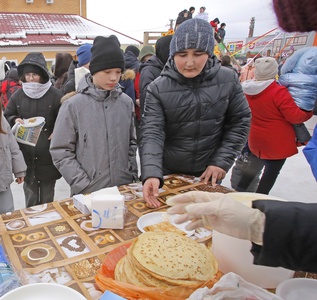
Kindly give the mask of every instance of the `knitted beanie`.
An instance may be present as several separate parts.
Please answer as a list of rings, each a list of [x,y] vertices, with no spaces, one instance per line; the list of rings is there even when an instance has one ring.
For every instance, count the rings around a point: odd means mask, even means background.
[[[293,0],[273,0],[273,5],[280,27],[284,30],[288,32],[302,32],[317,31],[317,0],[307,0],[303,1]]]
[[[213,30],[210,24],[206,21],[198,18],[193,18],[195,19],[190,19],[182,23],[177,29],[175,33],[172,38],[170,45],[170,56],[174,57],[175,53],[188,49],[197,49],[201,51],[206,52],[211,56],[213,55],[214,47],[214,35]]]
[[[92,45],[87,43],[86,43],[82,45],[77,49],[76,54],[78,61],[78,63],[79,67],[80,67],[87,64],[91,59],[91,51]]]
[[[93,46],[91,49],[92,55],[89,67],[90,71],[92,75],[100,71],[108,69],[117,68],[124,70],[124,59],[122,51],[120,48],[120,44],[116,36],[112,35],[108,37],[98,36],[94,40]]]
[[[169,57],[170,48],[170,44],[172,39],[172,35],[167,35],[163,37],[160,37],[156,42],[156,55],[163,64],[165,65]]]
[[[125,50],[125,54],[126,53],[129,51],[133,53],[138,59],[140,52],[139,48],[133,45],[129,45]]]
[[[255,70],[254,72],[255,76],[255,80],[260,81],[264,81],[272,79],[275,79],[278,72],[278,64],[275,58],[271,57],[262,57],[264,58],[259,58],[255,60],[254,65],[255,63]]]
[[[155,50],[153,46],[149,45],[145,45],[147,46],[143,46],[140,52],[139,59],[142,63],[143,58],[149,55],[153,55],[155,54]]]

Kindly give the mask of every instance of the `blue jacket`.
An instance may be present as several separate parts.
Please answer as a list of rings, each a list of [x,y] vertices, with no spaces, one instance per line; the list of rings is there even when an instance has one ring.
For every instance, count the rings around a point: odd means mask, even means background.
[[[317,98],[317,47],[307,47],[301,49],[297,51],[291,56],[286,60],[281,70],[281,75],[278,80],[281,85],[287,87],[292,96],[299,107],[304,110],[311,111],[314,109],[315,102]]]
[[[317,126],[316,124],[312,138],[310,140],[303,150],[303,152],[307,160],[310,165],[314,176],[317,182]]]

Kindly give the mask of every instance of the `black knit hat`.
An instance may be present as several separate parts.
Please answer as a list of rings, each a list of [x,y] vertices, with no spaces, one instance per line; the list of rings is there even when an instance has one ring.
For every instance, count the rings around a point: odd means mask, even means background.
[[[120,43],[115,35],[108,36],[110,37],[97,36],[94,41],[93,46],[91,49],[92,55],[89,67],[90,71],[92,75],[100,71],[108,69],[117,68],[124,70],[124,57],[121,49],[120,48]]]
[[[133,45],[129,45],[125,50],[125,54],[126,53],[129,51],[131,52],[137,57],[139,56],[140,52],[139,48]]]

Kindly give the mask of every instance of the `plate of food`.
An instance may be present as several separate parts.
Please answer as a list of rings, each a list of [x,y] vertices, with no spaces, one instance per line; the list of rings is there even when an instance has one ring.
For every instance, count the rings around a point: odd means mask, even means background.
[[[41,125],[44,121],[45,123],[45,118],[43,117],[35,117],[31,118],[22,120],[24,121],[24,122],[23,126],[26,127],[33,127]]]
[[[178,216],[176,215],[169,215],[165,212],[151,212],[153,213],[148,213],[142,216],[138,219],[137,224],[138,229],[142,232],[151,231],[171,231],[180,233],[189,237],[195,234],[195,230],[186,230],[185,228],[190,222],[190,221],[180,224],[175,224],[174,219]]]

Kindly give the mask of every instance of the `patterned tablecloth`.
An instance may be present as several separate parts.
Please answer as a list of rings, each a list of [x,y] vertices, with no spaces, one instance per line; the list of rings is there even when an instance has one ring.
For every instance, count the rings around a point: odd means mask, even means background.
[[[177,194],[196,190],[227,193],[234,191],[222,186],[212,187],[199,182],[199,179],[191,176],[171,175],[165,177],[163,187],[160,191],[158,199],[162,202],[162,206],[157,209],[148,208],[143,200],[142,187],[141,183],[135,183],[119,187],[119,191],[125,196],[127,211],[125,219],[125,227],[121,230],[101,229],[95,230],[91,225],[91,216],[83,214],[75,208],[71,198],[51,203],[14,211],[14,212],[0,215],[0,235],[7,254],[16,272],[20,275],[23,284],[40,281],[45,282],[54,282],[66,285],[80,292],[88,299],[99,299],[101,292],[97,291],[94,282],[94,275],[101,265],[107,253],[122,244],[132,240],[141,233],[137,226],[137,220],[144,214],[155,211],[164,211],[167,207],[165,201],[170,197]],[[211,232],[196,231],[194,237],[199,241],[211,241]],[[301,272],[296,272],[294,277],[307,277],[317,279],[316,274]],[[44,257],[39,260],[37,256]]]
[[[144,214],[155,211],[163,211],[167,208],[165,201],[171,196],[193,190],[200,190],[214,192],[232,192],[232,190],[222,186],[215,188],[202,183],[196,178],[189,176],[170,175],[165,177],[165,183],[160,192],[158,199],[163,203],[159,209],[152,209],[147,207],[143,199],[141,182],[119,187],[119,191],[125,196],[127,211],[124,230],[101,229],[95,230],[91,225],[91,216],[83,214],[75,208],[71,198],[51,203],[14,211],[14,212],[0,215],[0,233],[3,244],[14,269],[20,275],[22,271],[26,276],[22,280],[24,284],[35,281],[60,283],[71,287],[80,292],[88,299],[98,299],[100,295],[94,284],[94,275],[101,265],[108,252],[121,244],[132,240],[142,232],[137,227],[137,220]],[[210,238],[210,233],[196,231],[194,238],[204,241]]]

